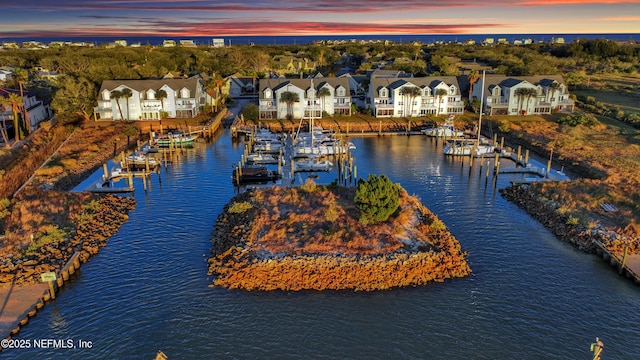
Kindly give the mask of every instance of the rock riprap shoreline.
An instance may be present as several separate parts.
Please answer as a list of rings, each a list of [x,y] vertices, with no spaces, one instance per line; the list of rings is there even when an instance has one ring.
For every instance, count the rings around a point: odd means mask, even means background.
[[[96,255],[101,247],[105,246],[109,238],[116,233],[122,224],[128,220],[128,212],[134,209],[137,202],[132,198],[110,195],[104,196],[94,196],[96,208],[84,213],[85,219],[81,220],[75,232],[67,239],[57,242],[52,242],[41,246],[28,254],[17,253],[12,255],[7,253],[0,257],[0,286],[27,284],[40,282],[40,274],[45,272],[58,271],[70,260],[75,253],[79,253],[78,258],[81,263],[87,262],[91,256]],[[87,194],[79,194],[77,201],[86,201]]]
[[[426,284],[430,282],[441,282],[447,279],[465,277],[471,273],[461,246],[439,219],[416,199],[400,188],[399,208],[387,221],[377,224],[363,224],[358,218],[358,208],[353,204],[354,188],[311,186],[298,187],[277,187],[249,190],[236,196],[227,204],[217,220],[212,235],[212,255],[209,259],[209,274],[214,276],[213,285],[234,289],[257,290],[341,290],[371,291]]]

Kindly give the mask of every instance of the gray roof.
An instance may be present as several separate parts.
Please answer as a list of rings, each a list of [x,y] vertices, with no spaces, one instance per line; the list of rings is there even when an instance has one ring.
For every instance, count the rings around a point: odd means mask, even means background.
[[[490,91],[495,86],[508,87],[512,87],[526,81],[535,86],[539,85],[543,87],[547,87],[554,81],[564,85],[564,81],[561,75],[549,75],[527,76],[512,77],[503,75],[491,74],[489,75],[485,75],[485,91]],[[478,80],[481,81],[482,77]]]
[[[159,89],[163,86],[166,85],[175,91],[186,88],[194,95],[197,93],[198,83],[201,79],[198,75],[187,78],[159,79],[131,80],[104,80],[101,86],[99,93],[101,93],[105,90],[111,91],[120,86],[123,85],[139,92],[143,92],[151,89],[155,90]]]
[[[311,86],[311,79],[293,79],[279,78],[277,79],[260,79],[259,83],[260,97],[261,99],[263,96],[264,90],[268,88],[275,91],[290,84],[299,88],[306,92]],[[346,89],[348,95],[350,88],[348,78],[325,77],[318,79],[313,79],[313,85],[317,90],[326,84],[330,85],[334,88],[341,86]]]
[[[448,86],[454,85],[458,89],[457,94],[461,94],[457,77],[453,76],[429,76],[425,77],[401,78],[371,78],[371,87],[376,90],[376,94],[383,87],[394,89],[409,83],[422,88],[428,87],[432,89],[443,82]]]

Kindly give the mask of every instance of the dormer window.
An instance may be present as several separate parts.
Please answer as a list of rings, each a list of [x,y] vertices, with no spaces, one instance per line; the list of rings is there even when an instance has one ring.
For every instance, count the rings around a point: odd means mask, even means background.
[[[189,89],[185,88],[183,88],[180,92],[180,97],[183,98],[190,98],[190,93]]]
[[[500,96],[500,88],[496,86],[496,87],[493,88],[492,93],[493,96]]]
[[[269,89],[265,89],[264,94],[264,98],[268,99],[272,98],[272,91]]]
[[[106,90],[104,90],[102,96],[103,100],[111,100],[110,93],[110,91]]]
[[[423,90],[423,96],[425,96],[426,97],[431,95],[431,93],[430,88],[426,87]]]
[[[388,97],[388,92],[386,88],[384,88],[380,90],[380,96],[383,97]]]
[[[455,95],[456,93],[456,87],[454,86],[450,86],[449,91],[449,95]]]
[[[337,96],[340,96],[341,97],[345,96],[345,92],[346,93],[344,88],[342,87],[338,87],[340,88],[336,89]]]
[[[153,90],[148,90],[146,93],[146,98],[149,100],[154,100],[155,98],[155,91]]]

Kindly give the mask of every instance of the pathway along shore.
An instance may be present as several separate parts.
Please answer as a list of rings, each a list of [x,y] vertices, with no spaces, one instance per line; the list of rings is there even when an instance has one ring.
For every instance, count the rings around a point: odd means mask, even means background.
[[[235,196],[226,206],[218,218],[212,236],[212,255],[209,259],[209,274],[214,276],[214,286],[252,290],[341,290],[370,291],[421,285],[469,275],[471,271],[459,243],[436,216],[402,189],[399,213],[388,227],[376,230],[376,225],[364,225],[359,234],[354,234],[354,228],[358,226],[358,220],[338,209],[339,217],[327,220],[327,216],[318,215],[336,205],[349,201],[324,188],[307,191],[297,188],[274,188],[250,190]]]

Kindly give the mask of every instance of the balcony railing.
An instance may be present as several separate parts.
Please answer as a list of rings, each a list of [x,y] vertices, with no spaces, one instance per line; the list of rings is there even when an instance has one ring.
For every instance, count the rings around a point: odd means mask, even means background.
[[[394,107],[394,105],[392,104],[388,104],[378,103],[380,104],[375,104],[375,107],[378,109],[393,109]]]
[[[181,104],[176,104],[176,110],[191,110],[195,109],[195,103],[185,103]]]
[[[494,108],[508,108],[509,106],[509,102],[500,102],[496,103],[491,103],[485,104],[489,107]]]
[[[259,107],[259,111],[275,111],[277,110],[277,106],[273,105],[265,106],[266,105],[262,105],[260,106]]]

